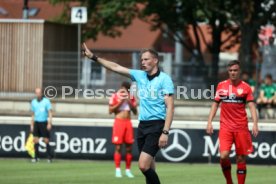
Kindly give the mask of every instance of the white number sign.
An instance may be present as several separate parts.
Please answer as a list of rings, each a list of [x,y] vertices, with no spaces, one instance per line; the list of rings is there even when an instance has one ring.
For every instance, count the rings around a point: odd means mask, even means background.
[[[85,7],[72,7],[71,14],[71,23],[86,23],[87,21],[87,8]]]

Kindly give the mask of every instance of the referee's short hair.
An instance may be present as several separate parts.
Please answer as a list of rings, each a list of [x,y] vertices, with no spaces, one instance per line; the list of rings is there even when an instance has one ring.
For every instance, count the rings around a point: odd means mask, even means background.
[[[158,52],[153,49],[142,49],[140,53],[140,57],[143,56],[141,55],[145,53],[148,52],[155,58],[159,60]]]
[[[232,67],[230,66],[236,65],[240,66],[240,61],[236,60],[231,60],[231,62],[230,60],[227,66],[228,67]]]

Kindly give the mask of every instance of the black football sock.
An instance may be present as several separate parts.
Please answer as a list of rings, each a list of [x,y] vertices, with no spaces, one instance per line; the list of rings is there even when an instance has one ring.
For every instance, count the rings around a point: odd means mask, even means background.
[[[146,170],[148,171],[143,172],[143,173],[145,176],[147,180],[147,184],[149,182],[151,184],[160,184],[160,182],[159,178],[157,174],[154,170],[150,168],[151,169]]]
[[[46,145],[47,154],[49,159],[52,159],[51,150],[49,143]]]
[[[39,143],[35,143],[34,147],[35,151],[35,159],[37,160],[39,157]]]

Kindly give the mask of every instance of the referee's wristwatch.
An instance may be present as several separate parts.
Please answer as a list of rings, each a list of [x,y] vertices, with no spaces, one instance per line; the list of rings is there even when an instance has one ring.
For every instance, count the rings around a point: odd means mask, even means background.
[[[98,57],[94,54],[93,55],[90,59],[96,62],[98,61]]]
[[[169,131],[167,130],[163,130],[162,133],[166,135],[169,135]]]

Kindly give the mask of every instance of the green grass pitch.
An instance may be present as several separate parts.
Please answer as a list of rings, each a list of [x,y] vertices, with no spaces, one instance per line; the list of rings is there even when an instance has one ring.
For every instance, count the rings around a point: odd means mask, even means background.
[[[30,163],[30,161],[26,159],[0,159],[0,183],[3,184],[89,184],[140,184],[145,183],[143,175],[140,173],[136,162],[133,163],[132,168],[135,178],[130,179],[123,175],[123,178],[114,178],[114,167],[113,162],[109,161],[74,160],[54,160],[54,163],[48,164],[46,160],[42,160],[38,163]],[[219,164],[195,164],[173,163],[157,163],[158,170],[157,171],[160,177],[162,184],[223,184],[225,182],[220,169]],[[276,184],[276,166],[264,166],[248,165],[247,184],[258,184],[262,183],[269,184]],[[234,179],[234,183],[237,183],[236,179],[235,170],[236,166],[232,164],[232,175]],[[122,164],[122,171],[124,171],[124,161]]]

